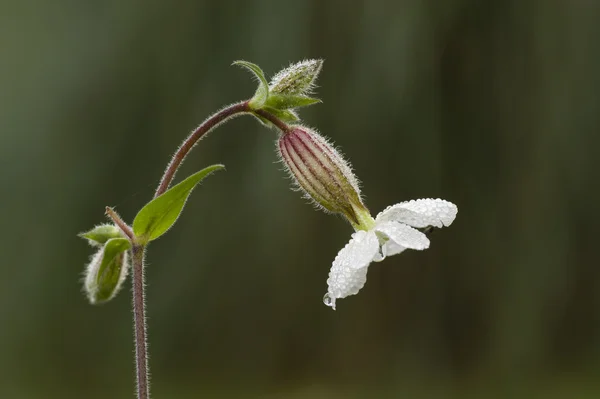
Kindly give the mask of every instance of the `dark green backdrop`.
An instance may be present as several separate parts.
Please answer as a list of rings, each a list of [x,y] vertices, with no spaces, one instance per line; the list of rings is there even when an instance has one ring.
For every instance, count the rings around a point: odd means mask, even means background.
[[[255,86],[246,72],[229,66],[237,58],[259,63],[269,75],[293,61],[317,56],[326,60],[317,91],[324,103],[302,111],[303,120],[339,144],[361,178],[368,205],[375,213],[390,204],[414,198],[441,197],[459,205],[458,219],[451,227],[435,233],[428,252],[409,252],[372,266],[367,285],[358,296],[342,300],[335,313],[321,303],[331,262],[352,231],[343,220],[314,211],[290,186],[274,151],[275,134],[248,117],[236,119],[204,140],[191,155],[178,178],[217,162],[226,163],[227,170],[209,178],[193,195],[178,225],[149,249],[147,270],[150,342],[154,397],[176,399],[206,398],[596,398],[600,396],[600,264],[597,253],[600,152],[600,4],[594,1],[525,0],[279,1],[146,1],[4,0],[0,2],[0,178],[1,184],[0,397],[10,399],[131,398],[133,394],[132,334],[128,289],[106,306],[90,307],[81,292],[80,277],[91,250],[76,234],[103,220],[104,205],[112,205],[129,221],[150,197],[171,153],[190,130],[218,107],[251,96]]]

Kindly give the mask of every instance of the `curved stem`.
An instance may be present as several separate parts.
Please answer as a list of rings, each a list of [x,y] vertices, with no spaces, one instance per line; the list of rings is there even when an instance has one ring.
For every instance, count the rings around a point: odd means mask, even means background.
[[[134,335],[136,354],[136,365],[137,395],[138,399],[150,399],[149,380],[149,372],[147,350],[147,338],[145,308],[145,288],[144,265],[145,247],[138,244],[133,244],[132,251],[133,272],[132,279],[134,326]]]
[[[154,197],[158,197],[168,189],[174,177],[177,170],[182,163],[189,152],[198,141],[202,137],[220,124],[233,117],[245,113],[253,113],[262,117],[268,120],[285,133],[289,131],[290,127],[274,115],[264,110],[251,110],[247,101],[243,101],[226,107],[209,117],[196,128],[184,141],[180,146],[170,161],[156,190]]]
[[[169,187],[174,177],[177,170],[189,152],[199,140],[202,137],[211,130],[228,119],[243,113],[247,113],[251,111],[248,105],[248,100],[228,106],[209,117],[196,128],[185,140],[180,146],[169,163],[166,169],[159,185],[155,193],[155,198],[164,193]]]
[[[106,212],[133,242],[132,252],[133,266],[132,280],[134,327],[136,358],[137,399],[150,399],[149,380],[149,374],[145,309],[145,287],[144,266],[145,246],[136,243],[134,234],[131,230],[111,208],[107,207]],[[155,194],[155,198],[164,193],[169,187],[179,167],[198,140],[218,125],[235,116],[245,113],[253,113],[267,119],[285,133],[292,128],[270,113],[263,110],[252,110],[248,104],[248,100],[228,106],[209,117],[188,136],[180,146],[169,163],[162,177]]]
[[[272,114],[264,110],[260,109],[254,111],[255,114],[260,116],[268,120],[281,130],[284,134],[291,130],[290,126],[288,125]]]

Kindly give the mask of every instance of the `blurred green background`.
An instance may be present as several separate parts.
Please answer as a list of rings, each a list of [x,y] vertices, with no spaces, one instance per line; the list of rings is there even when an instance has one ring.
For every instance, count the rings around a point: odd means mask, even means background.
[[[375,214],[389,204],[415,198],[440,197],[458,204],[459,216],[450,228],[434,233],[429,251],[409,251],[370,268],[368,283],[359,295],[341,300],[335,313],[321,303],[331,262],[353,231],[343,220],[314,211],[291,187],[274,153],[276,135],[249,117],[237,118],[211,135],[196,148],[178,175],[179,179],[212,163],[225,162],[227,170],[209,178],[192,196],[182,219],[165,237],[149,248],[147,273],[151,360],[154,398],[600,398],[600,273],[597,249],[600,157],[600,2],[555,0],[247,1],[4,1],[0,2],[0,179],[2,186],[0,310],[0,398],[133,398],[133,352],[129,290],[105,306],[90,307],[81,291],[80,277],[92,250],[75,235],[102,221],[104,205],[114,206],[128,221],[151,196],[170,155],[191,129],[219,107],[251,96],[255,86],[247,72],[229,66],[234,59],[256,61],[270,76],[292,61],[319,56],[326,60],[317,91],[324,103],[302,111],[303,120],[339,144],[361,178],[368,205]]]

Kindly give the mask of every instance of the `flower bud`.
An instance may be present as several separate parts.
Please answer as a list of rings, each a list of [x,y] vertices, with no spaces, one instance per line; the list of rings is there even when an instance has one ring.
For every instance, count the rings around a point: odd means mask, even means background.
[[[107,241],[113,238],[123,238],[124,236],[119,228],[113,224],[102,224],[104,225],[99,225],[88,231],[83,233],[79,234],[80,237],[87,239],[90,245],[97,247],[104,245]]]
[[[107,241],[103,247],[93,256],[86,270],[84,286],[85,291],[91,304],[99,304],[111,300],[119,291],[128,273],[129,266],[127,250],[131,247],[129,240],[122,238],[114,238]]]
[[[293,64],[277,73],[272,79],[269,86],[269,92],[274,94],[295,95],[301,95],[309,93],[314,86],[314,82],[319,74],[323,64],[323,60],[317,60],[313,59],[303,61]]]
[[[367,214],[370,219],[368,211],[361,201],[358,183],[349,165],[332,145],[324,138],[314,131],[305,127],[297,126],[280,136],[278,143],[279,153],[287,169],[301,190],[319,206],[330,212],[343,214],[354,227],[362,225]]]

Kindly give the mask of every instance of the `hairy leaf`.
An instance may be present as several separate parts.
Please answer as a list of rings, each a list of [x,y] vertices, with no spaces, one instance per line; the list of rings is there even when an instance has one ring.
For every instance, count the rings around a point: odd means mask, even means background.
[[[272,94],[271,94],[265,103],[265,106],[277,109],[286,109],[302,107],[312,105],[316,103],[320,103],[322,101],[320,99],[299,95]]]
[[[83,233],[79,234],[79,236],[88,240],[90,244],[95,246],[99,246],[105,243],[112,238],[118,238],[123,237],[121,230],[113,224],[104,224],[94,227],[93,229]]]
[[[249,62],[247,61],[239,60],[233,62],[233,65],[241,66],[249,70],[257,78],[259,85],[253,97],[250,101],[249,104],[252,109],[260,109],[264,104],[268,97],[269,93],[269,88],[268,83],[262,70],[258,65]]]
[[[88,268],[86,277],[85,288],[91,303],[96,304],[105,302],[113,298],[120,289],[128,271],[128,265],[126,261],[127,253],[123,253],[131,247],[130,241],[125,238],[113,238],[108,240],[100,251],[92,260]]]

